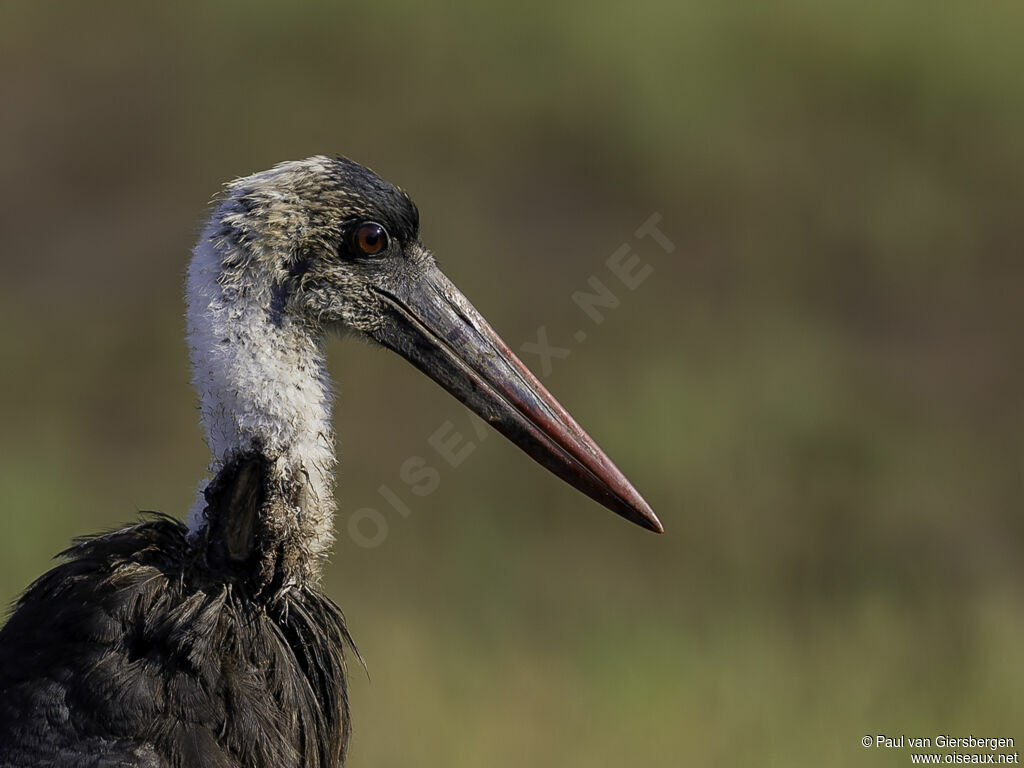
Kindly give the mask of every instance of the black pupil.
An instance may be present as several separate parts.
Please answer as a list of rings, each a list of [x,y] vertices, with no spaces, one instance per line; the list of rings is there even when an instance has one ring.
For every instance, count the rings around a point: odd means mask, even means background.
[[[376,252],[382,247],[384,235],[383,229],[378,225],[366,225],[360,229],[360,244],[363,250],[371,252]]]

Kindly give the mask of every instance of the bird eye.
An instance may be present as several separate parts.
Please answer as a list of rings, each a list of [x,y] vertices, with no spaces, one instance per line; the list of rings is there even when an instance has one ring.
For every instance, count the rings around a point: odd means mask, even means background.
[[[367,255],[374,255],[379,253],[386,248],[388,239],[387,233],[382,226],[374,222],[368,222],[359,226],[354,235],[354,242],[359,251]]]

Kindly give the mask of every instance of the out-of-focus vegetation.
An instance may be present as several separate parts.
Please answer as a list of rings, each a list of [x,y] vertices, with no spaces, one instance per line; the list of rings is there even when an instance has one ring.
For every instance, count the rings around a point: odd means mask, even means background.
[[[427,437],[446,420],[477,441],[459,405],[401,361],[354,343],[332,344],[341,461],[338,539],[325,587],[344,606],[370,673],[354,665],[354,766],[907,765],[908,750],[864,750],[863,734],[1024,736],[1024,557],[1024,367],[1021,354],[1024,319],[1024,7],[1019,3],[785,2],[530,3],[514,5],[379,3],[4,3],[0,8],[0,254],[0,599],[11,600],[73,536],[120,524],[142,508],[185,515],[207,459],[187,378],[180,279],[206,203],[226,179],[317,152],[343,152],[409,189],[421,208],[422,234],[453,278],[515,348],[536,338],[539,324],[570,356],[555,361],[546,382],[632,478],[667,525],[662,538],[629,526],[546,474],[493,434],[456,470],[432,454]],[[603,261],[625,241],[655,272],[595,326],[568,297],[593,275],[614,286]],[[399,466],[416,454],[442,468],[440,488],[419,499],[400,483]],[[360,547],[348,531],[351,515],[372,507],[388,524],[379,547]],[[670,255],[631,234],[653,211],[677,247]],[[403,517],[378,489],[388,486],[412,512]]]

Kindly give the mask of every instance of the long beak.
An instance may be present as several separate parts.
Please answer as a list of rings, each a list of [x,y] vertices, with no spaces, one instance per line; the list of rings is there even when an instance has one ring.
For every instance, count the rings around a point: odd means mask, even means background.
[[[374,287],[388,309],[383,327],[374,336],[380,343],[403,356],[551,472],[616,513],[645,528],[660,533],[664,528],[650,507],[607,456],[507,346],[471,304],[436,266],[430,265],[427,274],[387,289]]]

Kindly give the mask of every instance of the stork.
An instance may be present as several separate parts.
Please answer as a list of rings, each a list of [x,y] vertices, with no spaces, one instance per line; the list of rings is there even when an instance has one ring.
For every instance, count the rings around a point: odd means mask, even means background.
[[[418,237],[418,211],[406,193],[349,159],[319,156],[278,166],[228,184],[193,252],[187,278],[188,342],[203,426],[212,456],[209,473],[185,522],[154,514],[119,530],[76,540],[57,565],[27,588],[0,634],[0,766],[103,766],[240,768],[333,767],[342,765],[351,729],[344,662],[351,641],[342,612],[319,588],[319,578],[332,541],[335,455],[331,415],[332,398],[324,357],[325,336],[334,330],[362,337],[399,353],[549,470],[611,510],[648,529],[661,533],[659,519],[618,469],[512,352],[438,267]]]

